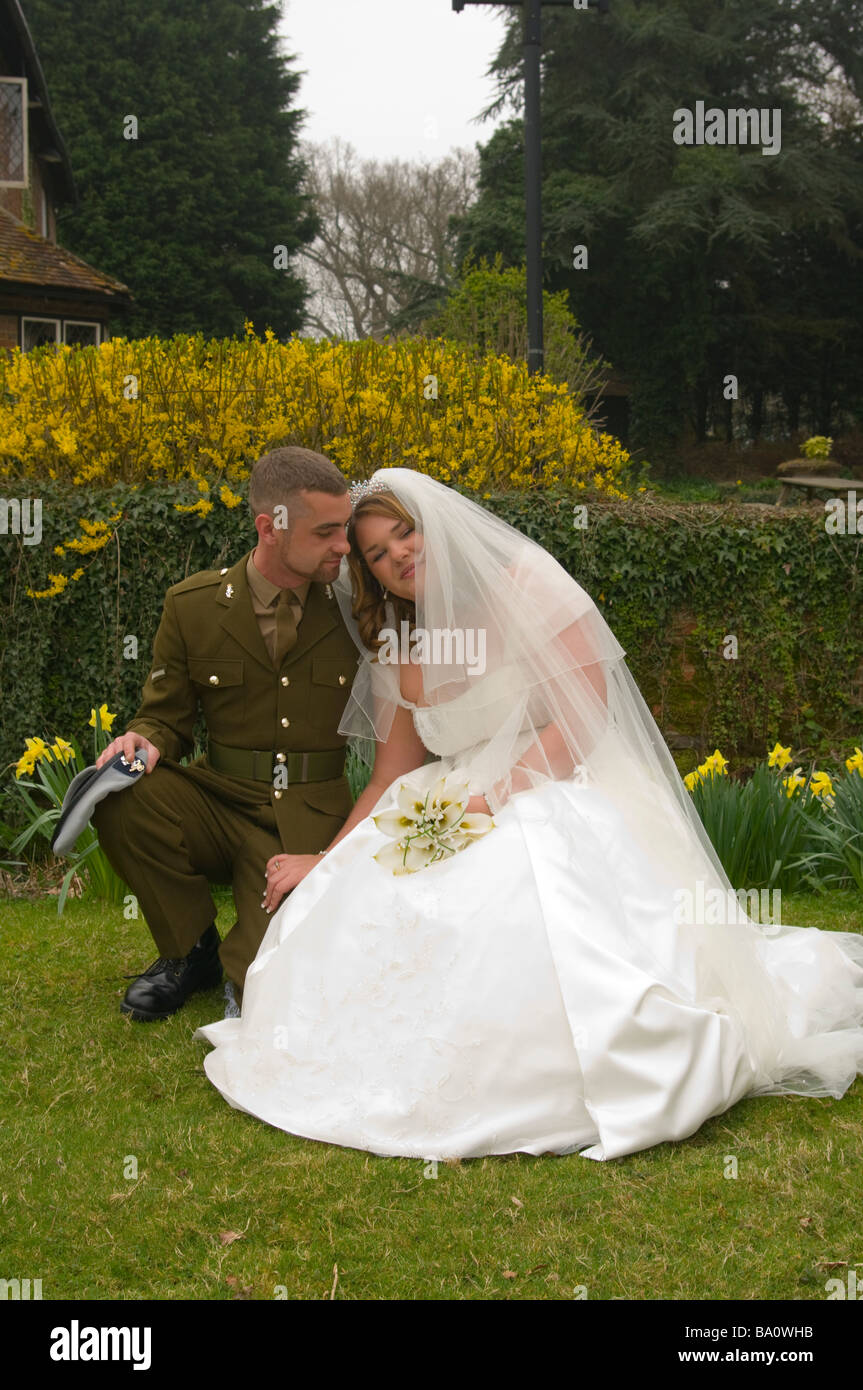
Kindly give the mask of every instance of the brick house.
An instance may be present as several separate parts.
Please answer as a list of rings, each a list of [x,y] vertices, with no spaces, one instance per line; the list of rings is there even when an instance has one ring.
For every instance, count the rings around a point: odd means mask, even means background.
[[[57,244],[57,208],[78,203],[69,157],[51,112],[44,75],[19,0],[0,0],[0,347],[27,350],[44,343],[97,344],[109,338],[110,317],[130,305],[132,296],[127,286]]]

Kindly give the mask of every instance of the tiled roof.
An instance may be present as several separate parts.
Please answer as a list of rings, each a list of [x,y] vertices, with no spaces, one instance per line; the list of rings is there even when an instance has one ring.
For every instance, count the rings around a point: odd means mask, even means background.
[[[53,243],[33,231],[0,206],[0,289],[12,282],[18,284],[83,290],[113,297],[131,298],[131,293],[126,285],[106,273],[96,269],[68,250]]]

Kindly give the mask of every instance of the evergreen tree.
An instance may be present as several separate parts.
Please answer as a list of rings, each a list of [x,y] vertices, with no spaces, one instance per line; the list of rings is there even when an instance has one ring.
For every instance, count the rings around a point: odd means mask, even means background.
[[[546,282],[569,291],[573,312],[600,349],[633,382],[633,436],[643,446],[688,431],[702,439],[709,426],[735,428],[722,383],[735,374],[749,414],[735,406],[736,428],[761,433],[765,400],[782,395],[791,427],[804,420],[826,433],[831,414],[859,410],[863,289],[863,151],[861,111],[863,0],[850,0],[841,10],[808,0],[730,0],[706,7],[702,0],[615,0],[611,15],[544,9],[543,188]],[[518,119],[499,128],[481,152],[479,199],[462,222],[459,252],[519,263],[524,259],[523,129]],[[700,102],[707,108],[781,110],[781,149],[774,155],[747,144],[676,144],[674,112]],[[520,101],[522,17],[516,10],[496,63],[502,97]],[[574,268],[574,247],[587,246],[588,270]]]
[[[294,105],[299,79],[278,47],[279,6],[259,0],[149,0],[145,6],[118,6],[115,0],[23,0],[26,14],[45,73],[50,99],[71,158],[81,205],[59,213],[58,241],[127,284],[135,297],[133,312],[113,329],[127,336],[199,331],[216,336],[242,334],[244,317],[260,332],[268,325],[282,338],[301,326],[305,293],[291,261],[294,253],[314,236],[316,220],[299,188],[304,169],[296,151],[301,114]]]

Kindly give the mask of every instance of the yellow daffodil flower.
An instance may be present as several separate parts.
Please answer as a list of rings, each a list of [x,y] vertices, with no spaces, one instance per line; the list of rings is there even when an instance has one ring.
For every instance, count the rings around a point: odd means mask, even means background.
[[[717,774],[727,775],[727,770],[728,763],[717,748],[713,754],[708,756],[703,763],[698,766],[697,772],[703,778],[712,777]]]
[[[103,730],[110,731],[113,722],[116,717],[116,713],[108,713],[107,704],[103,703],[99,710],[99,727]],[[96,728],[96,709],[92,707],[90,718],[88,722],[89,726]]]
[[[855,747],[854,756],[846,759],[845,762],[846,767],[849,772],[857,771],[860,776],[863,776],[863,750],[859,747]]]
[[[40,738],[32,739],[26,737],[25,741],[28,751],[38,761],[44,758],[51,762],[53,761],[48,746],[44,740]]]
[[[797,767],[793,773],[782,779],[782,784],[786,789],[786,795],[790,798],[794,795],[797,790],[805,786],[806,780],[801,774],[801,768]]]
[[[778,767],[781,771],[791,760],[791,748],[782,746],[778,741],[774,747],[768,754],[768,765],[772,767]]]
[[[834,790],[831,779],[826,772],[820,771],[813,773],[809,784],[814,796],[831,796]]]
[[[59,737],[51,745],[51,750],[57,758],[58,762],[65,763],[75,758],[75,751],[71,744]]]

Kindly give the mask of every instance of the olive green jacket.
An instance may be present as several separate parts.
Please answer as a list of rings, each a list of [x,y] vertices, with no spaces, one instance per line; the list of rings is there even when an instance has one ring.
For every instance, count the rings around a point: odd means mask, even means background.
[[[140,707],[128,727],[156,745],[167,764],[191,753],[199,706],[211,739],[233,748],[283,752],[311,752],[344,748],[346,741],[337,731],[357,668],[358,654],[330,585],[311,583],[296,643],[276,670],[261,634],[252,605],[246,574],[247,554],[229,569],[200,571],[168,589]],[[186,769],[201,785],[244,811],[268,801],[272,804],[285,851],[308,854],[327,845],[349,813],[353,802],[345,776],[290,785],[281,791],[267,783],[229,776],[212,769],[205,754]]]

